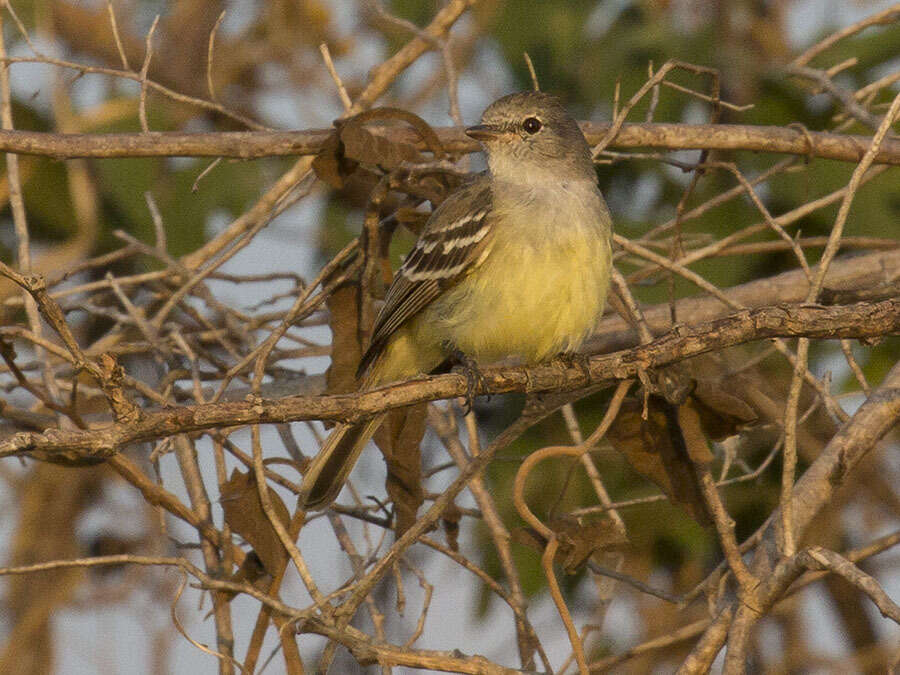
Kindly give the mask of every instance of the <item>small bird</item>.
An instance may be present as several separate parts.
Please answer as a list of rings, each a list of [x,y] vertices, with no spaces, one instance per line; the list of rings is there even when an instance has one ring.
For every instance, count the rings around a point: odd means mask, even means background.
[[[501,97],[484,111],[480,124],[466,128],[466,134],[480,142],[486,151],[488,168],[450,195],[431,215],[413,249],[409,252],[388,290],[358,372],[362,390],[432,371],[451,358],[482,364],[516,354],[529,364],[547,360],[561,353],[574,353],[591,333],[604,309],[611,271],[611,217],[597,184],[590,148],[577,123],[554,96],[540,92],[523,92]],[[336,498],[363,448],[384,420],[384,414],[358,424],[338,424],[304,475],[299,500],[306,510],[324,509]]]

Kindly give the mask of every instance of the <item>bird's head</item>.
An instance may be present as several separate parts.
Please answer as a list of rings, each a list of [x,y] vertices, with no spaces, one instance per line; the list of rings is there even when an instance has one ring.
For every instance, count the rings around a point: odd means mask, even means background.
[[[522,92],[505,96],[492,103],[484,112],[480,124],[467,128],[466,134],[481,142],[487,154],[489,168],[494,178],[516,182],[543,182],[549,177],[577,180],[596,180],[589,146],[578,124],[568,113],[556,97],[542,92]]]

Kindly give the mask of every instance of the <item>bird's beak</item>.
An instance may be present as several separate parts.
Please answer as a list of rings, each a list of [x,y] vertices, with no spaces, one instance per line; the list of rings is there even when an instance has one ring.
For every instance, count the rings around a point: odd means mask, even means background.
[[[483,142],[495,140],[505,132],[496,126],[484,124],[477,125],[466,128],[465,133],[472,138]]]

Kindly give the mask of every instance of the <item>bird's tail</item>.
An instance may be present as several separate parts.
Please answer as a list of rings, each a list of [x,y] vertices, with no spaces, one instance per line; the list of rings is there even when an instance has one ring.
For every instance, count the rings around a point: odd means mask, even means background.
[[[299,494],[299,502],[305,510],[322,510],[332,503],[340,492],[364,447],[380,426],[386,415],[380,414],[365,422],[357,424],[339,424],[332,431],[321,450],[313,459],[304,475]]]

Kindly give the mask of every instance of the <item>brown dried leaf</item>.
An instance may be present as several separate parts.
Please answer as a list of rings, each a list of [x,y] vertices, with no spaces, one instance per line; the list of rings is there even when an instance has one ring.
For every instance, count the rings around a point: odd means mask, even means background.
[[[425,403],[389,413],[385,422],[376,434],[375,439],[384,456],[387,466],[386,490],[395,507],[395,522],[396,536],[400,536],[415,522],[417,512],[424,500],[421,473],[421,453],[420,446],[425,430]]]
[[[312,167],[318,177],[336,189],[343,188],[346,180],[358,167],[358,162],[347,158],[344,153],[344,148],[341,138],[341,130],[336,128],[323,143],[312,163]]]
[[[458,552],[459,548],[458,538],[460,530],[460,523],[462,516],[462,511],[455,502],[451,502],[447,508],[443,512],[441,519],[448,547],[454,552]]]
[[[562,565],[567,574],[573,574],[586,564],[595,554],[619,549],[628,544],[628,539],[610,518],[587,522],[570,516],[564,516],[546,523],[555,534],[560,545],[556,557],[556,562]],[[539,551],[543,551],[547,543],[544,537],[532,528],[524,527],[513,530],[511,534],[512,540]]]
[[[377,167],[386,172],[400,166],[404,162],[419,162],[423,159],[414,145],[392,140],[364,128],[365,124],[374,120],[402,120],[414,128],[435,156],[439,158],[444,155],[443,147],[433,129],[417,115],[404,110],[386,107],[370,110],[348,119],[334,122],[336,129],[321,146],[312,165],[318,177],[336,189],[344,188],[347,180],[359,167],[360,163]]]
[[[649,387],[650,393],[657,396],[674,405],[680,405],[684,403],[693,391],[696,385],[696,381],[692,374],[692,370],[684,364],[677,364],[669,367],[651,371],[645,385]]]
[[[438,160],[445,156],[443,145],[435,132],[427,122],[417,115],[407,110],[390,107],[378,107],[360,113],[344,123],[360,124],[369,122],[373,120],[399,120],[405,122],[414,128],[429,150]]]
[[[360,316],[360,287],[358,281],[347,281],[336,288],[326,300],[326,305],[330,311],[332,336],[331,363],[326,373],[327,391],[331,393],[345,393],[357,391],[356,371],[362,356],[362,342],[359,322]]]
[[[257,553],[252,549],[245,557],[240,567],[231,576],[229,580],[236,583],[248,583],[261,592],[267,592],[273,579],[264,566]],[[226,591],[222,593],[228,601],[232,600],[237,595],[237,591]]]
[[[261,503],[254,474],[250,472],[243,473],[235,469],[228,481],[221,487],[221,503],[226,521],[234,532],[238,533],[252,546],[263,566],[272,575],[282,568],[287,559],[287,554],[279,537],[265,513]],[[267,487],[270,500],[276,515],[285,528],[289,527],[290,517],[288,510],[273,488]]]
[[[236,582],[245,582],[249,583],[259,590],[266,592],[270,584],[272,577],[263,564],[255,550],[251,550],[245,557],[243,562],[231,579]]]
[[[415,147],[405,143],[393,142],[386,137],[371,133],[360,125],[349,122],[342,125],[340,131],[340,137],[343,144],[343,156],[349,160],[370,165],[375,165],[386,171],[399,167],[403,162],[416,162],[421,161],[421,157]]]
[[[741,384],[741,375],[734,376],[734,366],[728,363],[721,355],[707,354],[668,368],[666,377],[683,381],[686,389],[699,415],[703,431],[708,438],[718,441],[734,435],[743,428],[757,422],[759,416],[752,406],[752,402],[745,385]],[[687,400],[687,396],[677,401],[666,395],[667,400],[680,405]]]
[[[758,416],[756,412],[745,400],[734,394],[727,391],[719,383],[700,380],[697,384],[692,397],[694,405],[700,417],[700,422],[706,436],[715,441],[721,441],[738,433],[741,429],[758,421]]]
[[[709,446],[706,435],[702,426],[701,418],[696,406],[696,400],[691,396],[685,404],[676,407],[677,421],[677,426],[680,431],[688,457],[693,463],[705,466],[710,464],[714,458]],[[676,430],[670,430],[674,434]]]
[[[680,505],[697,521],[704,526],[711,524],[693,462],[708,464],[712,457],[699,425],[699,417],[689,401],[685,406],[674,406],[660,397],[650,396],[648,402],[648,419],[642,419],[642,404],[633,400],[625,401],[619,414],[606,436],[615,449],[623,454],[635,470],[659,486],[671,501]]]

